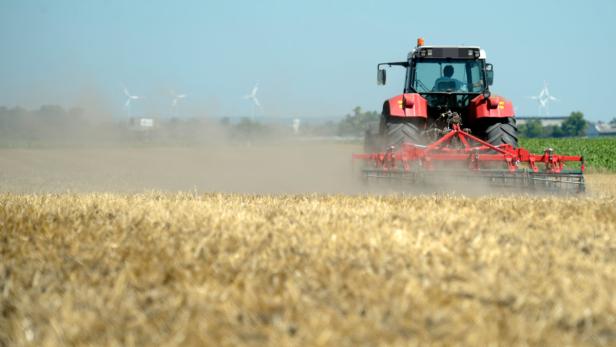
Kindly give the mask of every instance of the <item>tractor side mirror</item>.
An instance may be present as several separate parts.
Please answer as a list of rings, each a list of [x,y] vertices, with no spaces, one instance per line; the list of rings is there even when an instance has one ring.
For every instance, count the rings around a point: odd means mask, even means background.
[[[485,68],[486,70],[486,77],[488,85],[491,86],[493,83],[494,78],[494,74],[493,65],[488,63]]]
[[[386,70],[384,69],[378,69],[377,72],[377,84],[380,85],[385,85],[386,83]]]

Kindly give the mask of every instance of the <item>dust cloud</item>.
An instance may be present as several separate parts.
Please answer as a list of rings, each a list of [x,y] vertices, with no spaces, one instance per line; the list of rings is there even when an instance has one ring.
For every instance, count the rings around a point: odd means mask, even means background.
[[[376,179],[366,182],[360,178],[361,163],[352,161],[352,154],[361,152],[361,146],[355,144],[282,141],[277,143],[243,145],[221,144],[206,146],[168,146],[152,147],[120,146],[73,148],[0,149],[0,192],[27,193],[99,192],[132,193],[152,191],[175,192],[184,191],[200,193],[212,192],[258,194],[300,194],[311,193],[334,194],[400,194],[409,195],[438,194],[472,196],[506,195],[532,193],[515,189],[498,189],[481,180],[464,177],[442,175],[415,182],[400,180]]]
[[[350,145],[336,144],[281,143],[277,144],[235,146],[224,144],[207,147],[149,147],[145,148],[127,147],[89,148],[0,149],[0,190],[7,192],[34,193],[71,191],[76,192],[104,191],[109,192],[137,192],[151,190],[176,191],[259,193],[348,193],[357,192],[359,188],[358,182],[351,174],[351,154],[357,147]]]
[[[186,191],[207,192],[264,193],[353,193],[361,190],[357,177],[352,175],[352,153],[360,151],[362,146],[327,139],[323,140],[313,134],[293,134],[290,124],[274,125],[244,119],[220,120],[202,105],[189,117],[154,117],[154,127],[148,129],[140,128],[139,119],[114,118],[111,103],[94,85],[83,89],[75,103],[78,107],[66,109],[55,105],[42,106],[34,110],[0,107],[0,192],[29,193],[100,192]]]

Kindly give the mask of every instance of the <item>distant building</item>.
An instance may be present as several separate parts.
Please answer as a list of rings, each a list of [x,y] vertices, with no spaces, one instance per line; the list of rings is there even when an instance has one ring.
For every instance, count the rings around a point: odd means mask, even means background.
[[[569,117],[566,116],[516,116],[517,125],[522,125],[527,123],[532,120],[540,120],[542,127],[553,126],[561,126],[564,121]]]
[[[606,123],[599,121],[594,126],[595,130],[596,130],[598,135],[601,136],[616,136],[616,126],[612,125],[613,124]]]
[[[137,131],[148,131],[152,129],[157,126],[157,120],[153,118],[130,118],[129,121],[129,126],[132,130]]]
[[[294,134],[298,134],[299,132],[301,121],[299,118],[294,118],[292,122],[292,127]]]

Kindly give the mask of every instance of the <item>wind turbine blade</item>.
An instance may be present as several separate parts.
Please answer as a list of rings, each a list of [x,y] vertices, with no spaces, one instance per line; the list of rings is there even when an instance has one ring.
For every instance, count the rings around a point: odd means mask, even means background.
[[[125,86],[124,89],[123,88],[125,94],[127,97],[131,97],[131,96],[127,88]]]
[[[125,103],[125,107],[129,107],[131,99],[132,98],[128,98]]]
[[[254,102],[257,107],[261,107],[261,105],[259,101],[255,96],[254,98],[252,98]]]

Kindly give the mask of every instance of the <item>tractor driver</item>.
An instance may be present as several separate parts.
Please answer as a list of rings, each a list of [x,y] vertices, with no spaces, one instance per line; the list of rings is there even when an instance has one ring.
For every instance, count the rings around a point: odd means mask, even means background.
[[[466,84],[452,77],[454,73],[454,67],[451,65],[446,65],[443,70],[443,77],[436,79],[435,84],[432,90],[437,92],[456,91],[466,91]]]

